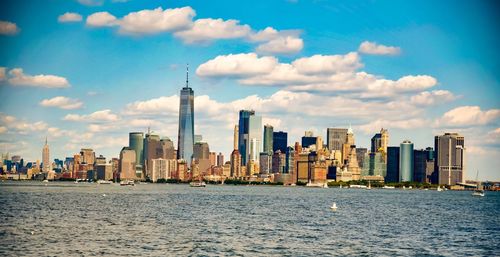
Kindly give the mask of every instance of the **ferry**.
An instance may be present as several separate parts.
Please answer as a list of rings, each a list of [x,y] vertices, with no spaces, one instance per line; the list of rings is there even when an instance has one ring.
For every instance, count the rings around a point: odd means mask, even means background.
[[[382,188],[385,189],[395,189],[395,187],[393,186],[388,186],[386,185]]]
[[[365,185],[350,185],[349,188],[362,188],[366,189],[368,187]]]
[[[206,183],[202,181],[194,181],[190,182],[190,187],[206,187]]]
[[[105,180],[98,180],[97,183],[100,184],[112,184],[113,182]]]

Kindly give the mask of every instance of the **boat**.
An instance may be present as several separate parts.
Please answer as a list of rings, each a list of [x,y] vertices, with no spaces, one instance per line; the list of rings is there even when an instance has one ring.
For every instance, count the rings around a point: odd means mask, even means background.
[[[439,192],[443,191],[443,189],[438,185],[437,189],[435,189]]]
[[[472,194],[472,196],[476,196],[483,197],[485,196],[484,188],[483,190],[481,183],[478,180],[478,172],[477,170],[476,179],[477,183],[476,188]]]
[[[341,190],[343,187],[341,183],[339,187]]]
[[[323,188],[329,188],[327,183],[325,182],[323,186]]]
[[[135,182],[132,180],[125,180],[120,182],[120,186],[135,186]]]
[[[192,181],[191,183],[190,181],[190,186],[193,187],[206,187],[206,183],[202,181]]]
[[[337,209],[336,203],[334,201],[332,205],[330,208],[334,211],[338,210]]]
[[[310,180],[306,185],[306,187],[316,187],[323,188],[327,188],[329,187],[324,183],[312,183]],[[326,187],[324,186],[326,185]]]
[[[103,180],[98,180],[97,183],[100,184],[112,184],[112,182],[111,181]]]
[[[350,185],[349,188],[365,188],[366,190],[367,186],[363,185]]]
[[[370,190],[373,188],[371,188],[371,184],[369,181],[368,185],[369,186],[365,189]]]
[[[388,186],[386,185],[382,188],[385,189],[395,189],[395,187],[393,186]]]
[[[47,183],[50,182],[46,179],[42,181],[45,183]]]

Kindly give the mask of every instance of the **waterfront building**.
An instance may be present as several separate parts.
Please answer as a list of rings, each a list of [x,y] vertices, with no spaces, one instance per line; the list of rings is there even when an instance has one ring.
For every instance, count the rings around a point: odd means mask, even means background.
[[[238,137],[238,152],[240,153],[242,165],[246,165],[247,163],[249,153],[250,135],[250,117],[255,115],[255,111],[251,110],[240,110],[239,114]]]
[[[193,156],[194,138],[194,93],[193,89],[189,87],[188,68],[186,71],[186,82],[185,87],[182,88],[180,92],[179,118],[178,131],[178,136],[177,159],[181,159],[186,160],[188,167],[192,167],[191,166]]]
[[[358,162],[356,155],[356,149],[355,145],[351,145],[350,148],[350,152],[348,153],[347,164],[347,171],[351,174],[352,178],[352,180],[360,180],[361,176],[361,171],[359,167]]]
[[[272,154],[273,152],[273,126],[272,126],[268,124],[264,126],[264,137],[263,148],[263,152],[268,152],[266,153]]]
[[[152,159],[160,158],[163,157],[163,148],[162,144],[160,140],[160,136],[156,134],[151,133],[148,128],[148,133],[146,133],[145,137],[143,140],[143,152],[144,164],[143,169],[145,173],[146,177],[150,177],[151,179],[152,163]]]
[[[399,169],[400,173],[400,177],[399,182],[412,182],[413,180],[414,157],[413,153],[414,151],[412,142],[408,140],[404,140],[400,145],[400,167]]]
[[[285,173],[286,161],[286,154],[278,149],[278,150],[275,151],[272,157],[272,173]]]
[[[431,147],[427,147],[426,150],[427,155],[426,158],[426,171],[425,182],[430,183],[432,182],[432,177],[434,173],[435,155],[434,149]]]
[[[423,149],[419,150],[414,150],[414,182],[426,183],[430,182],[430,177],[432,174],[434,167],[433,152],[434,152],[432,148],[429,147],[424,150]]]
[[[219,154],[217,156],[217,164],[215,165],[219,166],[223,166],[224,164],[224,156],[220,151]]]
[[[113,179],[113,175],[112,166],[111,164],[104,163],[100,163],[95,165],[97,180],[104,180],[108,181]]]
[[[193,157],[197,160],[205,159],[209,160],[210,156],[210,152],[208,143],[204,142],[198,142],[194,144],[194,152]]]
[[[386,158],[389,138],[389,134],[387,129],[381,128],[380,133],[378,133],[373,136],[371,140],[371,152],[379,152],[383,153],[384,161],[387,162],[387,156]]]
[[[161,156],[162,158],[172,160],[172,159],[176,159],[176,152],[174,146],[174,145],[171,139],[167,137],[165,137],[160,140],[161,150],[162,155]]]
[[[352,129],[350,125],[346,136],[346,140],[342,146],[342,162],[344,163],[349,160],[351,149],[351,147],[356,144],[355,143],[354,134]],[[355,176],[355,174],[352,175]]]
[[[82,163],[85,163],[89,165],[93,166],[95,162],[95,152],[92,150],[94,149],[86,148],[82,148],[80,152],[80,153],[82,157]]]
[[[47,173],[51,170],[50,153],[50,151],[47,139],[46,137],[46,140],[42,150],[42,163],[43,167],[42,168],[42,172]]]
[[[372,153],[377,152],[381,149],[381,135],[380,133],[376,133],[371,139],[371,151]]]
[[[273,151],[274,153],[279,150],[281,153],[285,153],[287,150],[287,132],[279,131],[277,132],[273,132]]]
[[[234,128],[233,141],[233,150],[234,150],[239,148],[239,126],[237,125],[236,124]]]
[[[237,149],[234,149],[232,153],[231,154],[230,160],[231,166],[230,173],[230,177],[237,178],[239,178],[241,175],[242,160],[242,156],[241,155]]]
[[[211,152],[209,153],[209,157],[210,165],[212,166],[216,166],[217,164],[217,153],[215,152]]]
[[[124,180],[131,179],[135,180],[137,178],[136,175],[136,150],[130,147],[123,147],[120,153],[119,172],[119,174],[120,180]]]
[[[119,178],[119,165],[120,161],[119,158],[112,158],[110,161],[111,166],[112,168],[113,180],[118,180]]]
[[[294,174],[294,167],[295,157],[296,155],[293,147],[289,146],[288,148],[287,146],[286,156],[286,160],[285,173]]]
[[[99,156],[95,158],[95,160],[94,165],[105,164],[106,164],[106,159],[103,155],[99,155]]]
[[[364,168],[364,164],[366,156],[368,156],[367,154],[368,152],[367,148],[356,148],[356,155],[358,162],[359,167],[362,169]]]
[[[375,176],[384,178],[387,174],[387,164],[385,163],[384,156],[382,152],[375,152],[373,153],[371,152],[365,155],[362,172],[362,177],[371,177]]]
[[[316,161],[312,166],[311,177],[310,179],[312,184],[322,184],[326,183],[327,167],[325,162],[324,160],[322,161]]]
[[[135,164],[135,171],[138,175],[142,175],[143,168],[142,165],[144,162],[143,153],[144,149],[143,144],[144,133],[142,132],[130,132],[129,135],[129,148],[135,151],[135,159],[136,157]]]
[[[341,182],[339,181],[347,182],[352,180],[352,175],[348,170],[347,166],[345,166],[345,167],[341,169],[337,168],[336,171],[337,169],[336,177],[336,181]]]
[[[267,152],[261,152],[259,157],[260,173],[261,174],[268,174],[271,172],[272,160],[272,155]]]
[[[222,165],[222,173],[225,178],[227,178],[231,177],[231,164],[229,161],[227,162]]]
[[[433,183],[452,185],[463,182],[465,174],[465,152],[464,137],[456,133],[446,133],[440,136],[435,136],[435,143],[434,147],[436,156],[434,173],[436,173]]]
[[[250,143],[247,149],[247,160],[252,160],[255,162],[254,163],[258,164],[259,154],[262,150],[262,139],[263,135],[262,126],[262,116],[253,115],[249,117],[249,143]]]
[[[328,128],[327,131],[327,146],[330,151],[335,150],[342,151],[342,145],[346,142],[347,138],[348,129],[340,128]]]
[[[296,169],[295,170],[297,174],[297,181],[304,182],[306,183],[310,181],[312,176],[314,165],[318,160],[318,154],[315,152],[301,152],[296,159],[296,166],[295,164]],[[325,179],[326,177],[326,170],[325,172]]]
[[[385,177],[385,182],[389,183],[392,182],[399,182],[400,172],[400,147],[388,147],[387,150],[387,173]]]

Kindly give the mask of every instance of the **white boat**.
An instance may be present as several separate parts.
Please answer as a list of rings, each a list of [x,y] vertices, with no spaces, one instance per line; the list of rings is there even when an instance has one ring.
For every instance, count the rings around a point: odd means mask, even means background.
[[[45,183],[47,183],[50,182],[46,179],[42,181]]]
[[[333,202],[332,206],[330,208],[334,211],[338,210],[337,209],[337,206],[335,202]]]
[[[343,187],[341,183],[339,187],[341,190]]]
[[[120,182],[120,186],[135,186],[135,182],[132,180],[125,180]]]
[[[443,191],[443,189],[438,185],[437,189],[435,189],[439,192]]]
[[[325,182],[323,186],[323,188],[329,188],[327,183]]]
[[[477,170],[476,178],[477,184],[476,188],[472,194],[472,196],[477,196],[484,197],[485,195],[485,193],[480,182],[478,180],[478,172]]]
[[[191,183],[190,181],[190,186],[193,187],[206,187],[206,183],[202,181],[192,181]]]
[[[350,185],[349,188],[365,188],[366,190],[367,186],[363,185]]]
[[[386,185],[382,188],[385,189],[395,189],[395,187],[393,186],[388,186]]]
[[[306,187],[316,187],[323,188],[328,188],[327,184],[326,187],[325,187],[325,183],[312,183],[310,180],[306,185]]]
[[[371,188],[371,184],[369,181],[368,185],[369,186],[365,189],[370,190],[373,188]]]
[[[98,180],[97,183],[100,184],[112,184],[112,182],[111,181],[103,180]]]
[[[485,195],[485,194],[484,190],[478,189],[476,189],[472,194],[472,196],[477,196],[484,197]]]

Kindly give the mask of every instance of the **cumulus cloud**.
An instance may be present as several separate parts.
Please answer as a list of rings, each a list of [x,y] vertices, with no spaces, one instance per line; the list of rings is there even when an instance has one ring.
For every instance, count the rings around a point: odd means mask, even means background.
[[[184,30],[174,33],[175,36],[181,38],[184,42],[189,43],[200,43],[207,42],[218,39],[229,39],[242,38],[247,37],[251,30],[250,26],[246,25],[240,25],[238,20],[229,20],[206,18],[208,19],[199,19],[195,21],[193,26],[189,30]]]
[[[23,69],[19,68],[14,68],[9,71],[10,79],[9,77],[8,81],[11,85],[18,86],[31,86],[35,87],[56,88],[66,88],[70,86],[70,85],[67,79],[63,77],[52,75],[36,75],[32,76],[30,75],[24,74]]]
[[[105,0],[77,0],[80,4],[88,6],[99,6],[103,5],[104,1]]]
[[[5,113],[0,113],[0,124],[1,126],[6,128],[6,131],[11,130],[17,133],[22,135],[26,135],[30,133],[30,132],[43,131],[47,129],[49,125],[45,122],[41,121],[33,122],[29,122],[23,119],[19,119],[13,116],[4,114]]]
[[[79,100],[78,99],[74,99],[62,96],[57,96],[50,99],[45,99],[40,102],[40,105],[46,107],[55,107],[57,108],[69,110],[74,109],[78,109],[82,107],[83,103]]]
[[[254,53],[248,53],[246,54],[232,54],[219,56],[202,64],[197,68],[196,73],[198,76],[207,77],[242,76],[247,75],[264,74],[270,72],[277,66],[278,62],[276,58],[268,56],[263,57],[259,57]]]
[[[64,23],[67,22],[78,22],[82,21],[82,16],[79,14],[77,13],[67,12],[59,16],[58,17],[58,22]]]
[[[109,13],[107,12],[97,12],[88,16],[86,20],[86,24],[89,26],[94,27],[106,27],[118,25],[117,18]]]
[[[420,118],[410,118],[412,119],[395,120],[381,119],[377,119],[368,123],[356,127],[358,129],[366,134],[371,134],[375,132],[380,130],[380,128],[403,129],[414,129],[421,128],[429,126],[432,122],[428,120]]]
[[[157,98],[152,99],[143,101],[138,101],[128,104],[127,105],[124,111],[124,114],[129,115],[143,115],[166,114],[177,114],[179,102],[179,98],[176,94],[172,96],[164,96]]]
[[[254,53],[224,55],[218,56],[200,65],[197,70],[197,75],[201,77],[235,77],[240,84],[263,86],[284,86],[287,90],[300,91],[316,91],[321,92],[348,93],[352,96],[364,98],[383,98],[392,97],[402,93],[420,92],[437,85],[437,81],[434,77],[426,75],[408,75],[395,80],[388,79],[357,70],[364,66],[359,56],[355,51],[344,55],[315,55],[308,57],[303,57],[295,60],[290,63],[280,63],[276,58],[267,56],[259,57]]]
[[[69,121],[84,122],[112,122],[117,121],[120,119],[118,115],[113,113],[112,112],[111,110],[107,109],[105,110],[97,111],[93,113],[87,115],[69,114],[64,117],[63,120]]]
[[[303,40],[300,38],[289,36],[285,37],[282,37],[271,40],[265,43],[259,45],[256,50],[258,53],[267,54],[293,54],[297,53],[301,51],[303,47]]]
[[[314,55],[310,57],[305,57],[297,59],[291,63],[296,68],[298,72],[305,74],[318,74],[325,73],[323,74],[345,72],[350,72],[354,71],[363,66],[363,65],[359,56],[356,52],[352,52],[345,55]]]
[[[441,118],[437,120],[437,126],[442,127],[465,127],[483,125],[488,124],[493,122],[497,122],[500,117],[500,109],[492,109],[483,111],[479,106],[462,106],[453,109],[443,114]]]
[[[192,19],[196,14],[194,10],[190,7],[186,7],[162,10],[161,6],[152,10],[143,10],[136,12],[132,12],[123,17],[119,22],[120,32],[124,34],[133,34],[137,35],[158,33],[163,32],[175,31],[188,28],[192,25]]]
[[[5,126],[0,126],[0,134],[6,133],[8,130]]]
[[[427,106],[449,102],[454,100],[457,98],[452,92],[445,90],[436,90],[432,91],[425,91],[411,97],[411,102],[417,105],[422,106]]]
[[[0,35],[13,35],[17,34],[20,30],[15,23],[10,22],[6,21],[0,21]]]
[[[396,55],[400,54],[401,50],[399,47],[387,46],[379,44],[375,42],[365,41],[360,44],[358,51],[361,53],[373,55]]]

